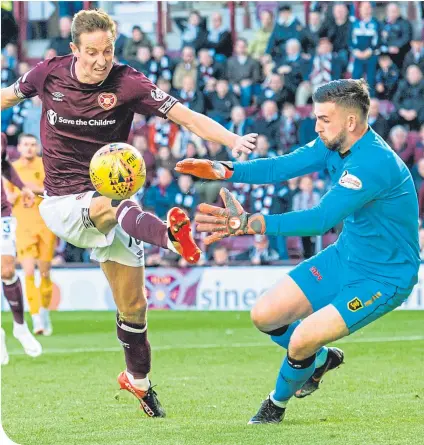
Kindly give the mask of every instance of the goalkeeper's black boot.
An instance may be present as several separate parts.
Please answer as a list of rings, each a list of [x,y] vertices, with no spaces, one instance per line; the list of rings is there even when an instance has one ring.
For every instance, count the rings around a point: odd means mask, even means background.
[[[248,424],[274,424],[282,422],[284,417],[286,408],[282,408],[275,405],[269,396],[262,404],[256,415],[251,418]]]
[[[329,347],[327,359],[325,363],[314,371],[313,375],[307,380],[300,390],[295,393],[295,397],[300,398],[306,397],[311,394],[319,388],[319,384],[322,382],[322,378],[324,374],[331,370],[339,367],[343,363],[344,359],[344,355],[343,351],[337,348],[333,347]]]

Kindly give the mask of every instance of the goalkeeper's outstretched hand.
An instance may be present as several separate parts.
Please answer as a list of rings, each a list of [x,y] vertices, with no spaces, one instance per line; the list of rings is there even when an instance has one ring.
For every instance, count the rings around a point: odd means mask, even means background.
[[[204,244],[209,245],[226,237],[231,236],[263,234],[265,231],[265,221],[263,215],[259,214],[250,214],[245,211],[241,205],[229,190],[225,188],[221,188],[220,195],[224,203],[224,208],[219,207],[203,203],[198,206],[198,213],[195,218],[197,225],[196,229],[200,232],[212,233],[204,239]]]
[[[232,162],[225,162],[187,158],[177,163],[175,169],[179,173],[191,175],[204,179],[215,180],[222,180],[229,179],[233,173],[233,169]]]

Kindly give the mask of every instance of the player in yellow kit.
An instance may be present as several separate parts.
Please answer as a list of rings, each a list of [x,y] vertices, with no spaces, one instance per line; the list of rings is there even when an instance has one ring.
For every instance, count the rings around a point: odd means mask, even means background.
[[[56,242],[56,237],[47,227],[40,215],[38,206],[42,200],[41,196],[44,191],[43,181],[45,175],[41,157],[39,156],[40,148],[36,137],[30,134],[21,134],[18,140],[18,150],[21,157],[12,164],[24,182],[36,195],[34,207],[29,208],[24,206],[18,189],[9,183],[7,187],[9,199],[13,206],[12,214],[17,220],[17,257],[25,273],[25,290],[33,322],[33,333],[38,334],[51,335],[53,330],[48,309],[52,298],[52,283],[50,277],[51,262],[53,258]],[[38,266],[41,278],[39,287],[36,287],[34,276],[36,266]]]

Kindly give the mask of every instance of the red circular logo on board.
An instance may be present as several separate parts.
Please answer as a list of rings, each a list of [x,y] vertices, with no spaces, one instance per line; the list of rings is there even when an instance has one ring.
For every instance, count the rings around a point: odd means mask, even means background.
[[[117,102],[117,97],[115,94],[111,93],[100,93],[98,97],[98,103],[103,109],[108,110],[112,109],[116,104]]]

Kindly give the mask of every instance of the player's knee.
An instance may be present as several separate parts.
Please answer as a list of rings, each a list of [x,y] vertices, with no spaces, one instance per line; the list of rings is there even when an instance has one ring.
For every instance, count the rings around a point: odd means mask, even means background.
[[[118,308],[122,321],[126,322],[141,324],[145,322],[147,310],[147,303],[146,299],[139,299],[137,301],[122,305]]]
[[[251,319],[256,328],[260,330],[266,330],[268,326],[269,322],[268,317],[268,313],[267,309],[262,307],[261,305],[257,304],[252,308],[250,313]]]
[[[117,224],[116,217],[116,209],[111,206],[111,200],[108,198],[101,196],[102,197],[97,197],[91,201],[89,212],[90,218],[97,229],[103,233],[107,233]]]
[[[308,334],[301,326],[295,329],[290,339],[288,350],[289,355],[294,359],[298,360],[302,360],[310,356],[315,352],[315,342],[312,334]]]

